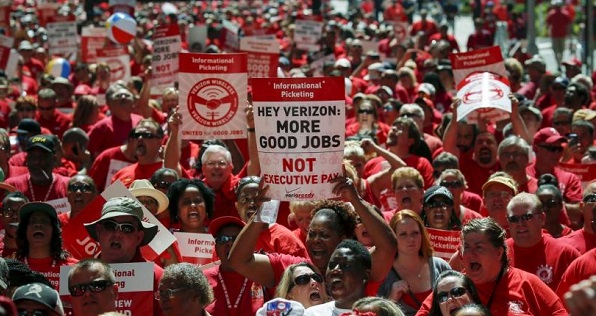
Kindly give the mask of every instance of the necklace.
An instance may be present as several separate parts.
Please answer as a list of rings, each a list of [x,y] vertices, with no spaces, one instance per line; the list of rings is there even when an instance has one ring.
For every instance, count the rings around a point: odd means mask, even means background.
[[[237,308],[245,290],[248,280],[247,278],[244,278],[244,282],[242,287],[241,288],[237,298],[233,306],[232,307],[227,289],[227,288],[224,281],[220,271],[218,271],[218,277],[223,289],[226,301],[227,307],[228,309],[232,308],[236,309]]]
[[[56,180],[56,177],[53,177],[52,181],[49,187],[43,200],[40,200],[44,202],[48,200],[49,197],[53,187]],[[31,177],[29,175],[28,180],[28,182],[29,188],[31,192],[32,201],[40,201],[36,199],[34,190],[33,185],[31,181]]]

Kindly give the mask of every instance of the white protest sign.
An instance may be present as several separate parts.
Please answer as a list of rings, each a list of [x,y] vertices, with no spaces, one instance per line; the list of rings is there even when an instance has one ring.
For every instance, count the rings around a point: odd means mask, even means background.
[[[294,35],[294,41],[298,49],[301,49],[309,51],[318,51],[320,48],[319,41],[322,36],[324,23],[319,21],[312,20],[298,19],[295,24]]]
[[[71,206],[69,202],[68,203],[68,198],[63,198],[46,201],[44,202],[48,204],[49,204],[54,207],[54,208],[58,214],[63,213],[69,212],[71,210]]]
[[[223,20],[222,23],[224,35],[224,46],[228,52],[237,52],[239,49],[240,26],[228,20]]]
[[[334,54],[330,54],[323,57],[312,62],[310,65],[314,72],[314,77],[319,77],[323,76],[323,72],[324,64],[329,61],[330,62],[335,62],[335,56]]]
[[[97,27],[89,26],[83,28],[81,34],[81,56],[83,61],[87,63],[95,63],[97,60],[97,51],[103,49],[106,42],[107,36],[107,29],[104,27]]]
[[[461,99],[461,104],[458,108],[458,113],[457,121],[467,118],[468,124],[475,124],[482,118],[494,122],[509,118],[511,111],[511,102],[508,96],[511,91],[507,78],[499,75],[487,72],[469,74],[458,86],[457,97]]]
[[[177,238],[180,251],[184,262],[188,262],[203,265],[212,262],[213,255],[213,251],[215,244],[215,240],[211,234],[205,234],[181,232],[174,232],[174,236]]]
[[[52,55],[62,56],[69,59],[78,57],[77,56],[79,46],[78,39],[77,27],[74,15],[70,15],[66,16],[56,16],[49,18],[48,22],[46,26],[48,34],[49,53]]]
[[[156,28],[153,37],[153,45],[154,49],[152,55],[151,95],[161,95],[164,89],[169,87],[173,87],[177,78],[179,62],[178,55],[181,49],[181,38],[179,28],[177,24],[169,24],[171,25],[161,26]]]
[[[141,249],[145,250],[149,248],[154,252],[156,256],[162,253],[175,242],[176,238],[170,232],[153,214],[143,206],[143,214],[144,216],[143,221],[158,225],[158,230],[157,234],[147,246]],[[111,185],[101,194],[104,199],[108,200],[115,197],[128,197],[137,200],[127,188],[118,180]],[[145,259],[152,260],[146,256],[144,251]]]
[[[189,51],[194,52],[203,52],[205,47],[207,36],[207,32],[208,30],[207,25],[196,25],[198,26],[193,26],[189,28],[188,32],[187,39],[189,46]]]
[[[244,37],[240,39],[240,50],[247,53],[247,60],[248,74],[249,78],[264,77],[276,77],[277,75],[278,59],[280,51],[279,43],[275,38],[253,37]]]
[[[6,74],[8,74],[12,78],[12,74],[16,74],[16,70],[18,61],[20,55],[16,50],[12,48],[14,44],[14,38],[2,35],[0,35],[0,69],[4,69]]]
[[[131,77],[130,60],[130,56],[128,50],[126,46],[114,46],[110,45],[97,52],[97,61],[107,63],[110,68],[110,83],[114,83],[119,80],[124,80],[122,81],[128,82]]]
[[[112,181],[113,176],[120,170],[132,164],[132,163],[115,159],[111,159],[109,165],[108,172],[106,178],[106,184],[110,184]]]
[[[229,139],[246,138],[246,116],[244,111],[247,100],[247,60],[246,54],[203,54],[179,53],[180,69],[178,81],[180,93],[179,98],[180,112],[182,116],[182,122],[181,135],[182,139],[205,139],[212,138]]]
[[[343,77],[322,77],[318,78],[253,78],[253,100],[257,142],[262,171],[261,178],[269,188],[268,195],[273,199],[286,201],[297,200],[311,200],[335,197],[332,191],[333,185],[330,181],[341,174],[345,132],[345,110],[344,81]]]

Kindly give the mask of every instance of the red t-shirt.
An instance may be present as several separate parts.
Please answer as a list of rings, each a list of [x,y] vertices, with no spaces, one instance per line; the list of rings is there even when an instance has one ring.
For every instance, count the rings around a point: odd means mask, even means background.
[[[596,275],[596,248],[589,251],[582,255],[571,263],[561,277],[561,280],[558,287],[556,292],[561,299],[563,296],[569,289],[573,285],[594,275]]]
[[[9,103],[8,104],[9,99],[5,98],[1,99],[0,100],[0,128],[9,129],[9,117],[11,110]]]
[[[265,297],[266,292],[262,286],[252,281],[240,274],[233,271],[224,271],[220,269],[220,266],[216,266],[203,271],[213,290],[214,298],[213,302],[204,308],[210,315],[227,315],[231,316],[254,315],[260,307],[262,307],[267,300]],[[226,300],[226,292],[230,302],[229,305]],[[239,301],[236,308],[233,307],[239,298]]]
[[[429,161],[425,158],[411,154],[407,157],[402,159],[406,164],[408,166],[417,169],[421,174],[423,178],[424,182],[424,188],[426,189],[432,186],[434,182],[434,179],[432,175],[433,170],[432,166]],[[365,165],[363,173],[363,178],[367,178],[372,175],[381,172],[383,168],[382,164],[387,161],[382,157],[376,157],[369,160]]]
[[[518,185],[518,192],[525,192],[530,193],[532,194],[536,192],[538,188],[538,182],[536,178],[532,177],[530,177],[526,183],[522,185]]]
[[[419,20],[415,22],[414,22],[411,27],[410,34],[412,36],[416,36],[420,31],[424,31],[427,35],[427,36],[431,36],[438,32],[438,29],[436,23],[430,20]]]
[[[552,315],[565,316],[569,315],[557,295],[536,276],[516,268],[510,267],[495,288],[495,282],[489,282],[482,284],[475,284],[481,301],[483,305],[487,304],[491,295],[494,293],[494,298],[489,308],[492,315]],[[416,314],[416,316],[424,316],[429,315],[430,308],[434,294],[430,294],[425,300],[422,307]]]
[[[61,139],[65,131],[69,129],[70,125],[72,122],[72,118],[68,115],[58,110],[54,109],[51,119],[45,119],[41,116],[39,112],[36,113],[35,120],[43,127],[47,128],[53,134],[57,136]]]
[[[474,159],[468,158],[471,156],[465,155],[460,155],[460,160],[459,164],[462,166],[461,170],[464,175],[468,185],[468,191],[475,193],[482,196],[482,187],[486,182],[491,174],[499,170],[500,166],[498,162],[491,167],[487,168],[481,167]]]
[[[563,197],[565,202],[570,203],[576,203],[582,200],[583,191],[580,180],[576,175],[569,172],[563,170],[557,167],[555,167],[550,173],[554,175],[558,179],[559,183],[559,188]],[[535,162],[526,168],[526,173],[530,176],[537,178],[542,175],[538,174],[535,168]]]
[[[569,25],[573,22],[570,15],[567,10],[563,9],[551,9],[548,13],[546,19],[546,23],[550,30],[550,36],[554,38],[565,38],[568,33],[568,29]]]
[[[478,213],[480,213],[483,203],[482,197],[479,195],[466,190],[466,191],[463,192],[460,203],[464,206]]]
[[[63,198],[67,196],[67,188],[70,178],[54,173],[52,173],[54,180],[51,186],[40,186],[33,184],[29,185],[30,174],[28,173],[16,177],[12,177],[5,182],[11,185],[28,197],[30,201],[39,201],[43,202]]]
[[[214,208],[214,212],[213,216],[211,220],[215,219],[222,216],[228,216],[239,217],[239,215],[235,205],[236,199],[235,188],[237,184],[241,178],[235,175],[231,175],[223,184],[219,190],[213,190],[215,194]],[[204,178],[203,180],[208,186],[209,184]]]
[[[294,235],[296,237],[301,241],[304,247],[306,247],[306,240],[307,236],[306,233],[303,232],[301,228],[297,228],[293,230],[292,231],[292,232]]]
[[[462,225],[464,225],[468,222],[473,219],[478,219],[483,217],[481,214],[475,211],[464,206],[462,206],[464,210],[463,213],[463,220],[460,215],[460,219],[462,223]]]
[[[163,167],[163,162],[159,161],[151,164],[147,164],[141,165],[138,162],[128,166],[118,171],[112,178],[111,183],[115,182],[116,180],[120,180],[127,188],[131,185],[134,180],[141,179],[150,179],[154,172]]]
[[[55,289],[59,292],[60,270],[60,266],[67,266],[72,265],[78,262],[78,260],[71,257],[69,257],[65,260],[56,260],[52,257],[40,258],[31,258],[27,257],[22,261],[29,266],[32,271],[38,272],[45,276]]]
[[[96,157],[103,151],[109,148],[123,145],[126,141],[129,133],[137,124],[142,118],[142,116],[135,114],[131,114],[131,121],[123,121],[113,116],[107,117],[95,124],[89,133],[89,144],[88,149],[92,156]]]
[[[506,241],[508,248],[508,256],[510,265],[514,267],[536,275],[555,292],[563,274],[572,261],[580,256],[579,252],[573,247],[554,238],[547,234],[545,234],[539,243],[530,247],[520,247],[515,244],[513,239],[511,238]]]
[[[124,165],[130,165],[135,162],[130,160],[124,155],[119,145],[108,149],[102,152],[94,161],[88,173],[89,176],[94,179],[97,188],[100,193],[104,190],[110,169],[110,164],[114,162]],[[111,179],[114,175],[110,175],[109,178]]]
[[[25,167],[13,166],[9,164],[8,167],[8,172],[5,171],[5,179],[6,179],[24,174],[28,173],[29,171],[27,167]]]
[[[262,231],[255,247],[256,252],[262,250],[267,253],[277,253],[291,255],[297,257],[301,257],[308,258],[309,256],[304,245],[290,230],[283,226],[278,224],[271,224],[267,230]]]
[[[558,239],[564,242],[573,246],[582,254],[586,253],[592,249],[596,248],[596,234],[591,233],[587,232],[583,228],[565,236]]]

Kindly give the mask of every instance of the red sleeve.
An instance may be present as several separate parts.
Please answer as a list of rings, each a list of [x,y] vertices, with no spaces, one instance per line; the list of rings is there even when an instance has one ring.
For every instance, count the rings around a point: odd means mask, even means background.
[[[303,262],[311,262],[307,258],[301,257],[297,257],[289,255],[276,253],[270,253],[266,255],[269,259],[273,271],[276,285],[280,281],[283,273],[290,265]]]
[[[420,157],[419,162],[417,168],[418,170],[421,174],[424,180],[424,189],[427,189],[431,187],[434,183],[434,179],[432,174],[433,170],[432,166],[428,160],[424,158]]]
[[[432,305],[433,295],[433,293],[427,296],[427,297],[423,302],[421,307],[415,315],[416,316],[425,316],[429,315],[430,309]]]

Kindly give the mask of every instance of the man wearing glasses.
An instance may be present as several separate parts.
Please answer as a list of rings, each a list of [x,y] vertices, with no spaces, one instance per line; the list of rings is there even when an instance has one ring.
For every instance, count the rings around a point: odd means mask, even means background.
[[[142,116],[133,113],[134,95],[125,87],[116,83],[109,87],[106,93],[106,102],[109,108],[111,115],[97,122],[91,129],[89,133],[89,145],[88,149],[93,157],[97,157],[100,153],[109,148],[123,145],[126,141],[130,130],[140,122]]]
[[[507,239],[508,254],[510,265],[514,267],[536,275],[541,280],[555,292],[563,274],[572,261],[579,257],[579,252],[572,246],[554,238],[548,234],[543,234],[542,229],[546,217],[542,204],[536,195],[522,192],[511,199],[507,207],[507,217],[511,238]]]
[[[64,113],[56,109],[57,105],[57,96],[53,89],[43,88],[38,93],[38,103],[37,112],[35,117],[41,126],[46,128],[61,139],[66,130],[68,129],[72,122],[72,118]],[[67,79],[62,78],[60,79],[68,81]]]
[[[160,154],[162,139],[164,135],[164,131],[160,125],[152,119],[148,118],[140,121],[133,132],[132,137],[136,140],[135,145],[135,154],[137,162],[122,169],[115,174],[112,178],[112,182],[119,180],[127,187],[131,185],[134,180],[145,179],[150,179],[154,172],[162,167],[163,161]]]
[[[116,311],[115,304],[118,294],[118,289],[113,271],[109,265],[95,258],[91,258],[77,262],[70,271],[68,277],[68,287],[71,298],[73,311],[75,316],[94,316],[113,311]]]
[[[596,181],[592,181],[586,188],[582,201],[578,204],[582,212],[584,220],[583,228],[576,231],[562,238],[563,241],[572,245],[578,249],[582,255],[585,253],[596,247]]]
[[[567,142],[567,139],[561,135],[552,127],[540,129],[534,136],[533,141],[533,149],[536,155],[535,161],[526,168],[527,175],[538,179],[542,175],[548,173],[554,175],[558,180],[560,189],[565,203],[565,207],[572,228],[576,229],[581,227],[581,214],[579,208],[579,203],[582,198],[582,189],[580,180],[576,175],[561,169],[557,166],[562,156],[564,148],[562,144]]]
[[[147,262],[140,252],[141,247],[151,242],[156,235],[158,231],[157,225],[143,221],[143,212],[141,204],[137,201],[126,197],[117,197],[109,200],[105,203],[102,209],[100,218],[93,222],[84,225],[90,237],[99,243],[101,250],[99,257],[102,261],[109,264],[114,263],[122,263]],[[154,264],[154,272],[153,279],[154,290],[156,290],[163,273],[163,269]],[[158,304],[153,304],[154,315],[160,315],[160,310]]]
[[[529,158],[531,147],[524,139],[516,135],[513,135],[503,140],[499,145],[497,150],[497,154],[501,168],[517,182],[519,192],[527,192],[531,193],[536,192],[538,185],[537,179],[527,175],[525,170],[529,162]]]

